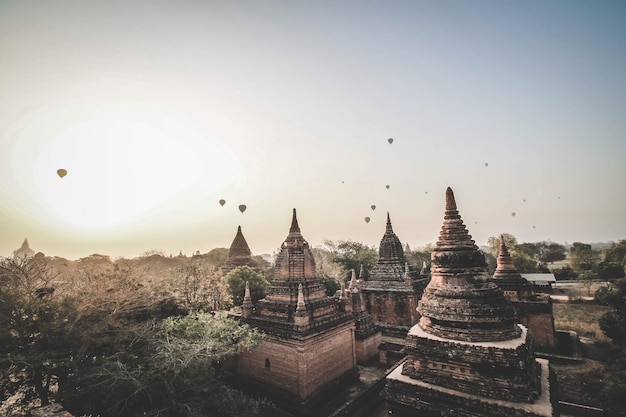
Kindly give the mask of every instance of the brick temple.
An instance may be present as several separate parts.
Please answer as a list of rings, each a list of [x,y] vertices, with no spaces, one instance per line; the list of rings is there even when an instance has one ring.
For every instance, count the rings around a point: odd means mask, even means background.
[[[361,274],[362,290],[370,312],[376,323],[382,330],[384,336],[395,337],[404,340],[408,331],[419,319],[417,304],[428,281],[427,276],[422,276],[409,265],[405,257],[402,243],[394,232],[388,212],[385,231],[379,246],[379,259],[368,275]]]
[[[405,342],[406,361],[388,375],[384,395],[392,413],[397,416],[474,416],[479,417],[556,416],[554,378],[547,360],[535,358],[531,337],[526,327],[517,323],[516,311],[488,273],[484,256],[471,238],[458,212],[453,192],[449,187],[446,192],[446,203],[444,220],[436,246],[431,256],[431,279],[417,307],[421,317],[418,323],[410,329]]]
[[[235,268],[243,266],[248,266],[256,269],[257,267],[252,258],[252,254],[247,242],[243,234],[240,226],[238,226],[237,232],[233,241],[230,246],[227,259],[222,267],[222,274],[226,275]]]
[[[501,235],[499,253],[497,259],[497,267],[493,275],[494,282],[503,290],[505,296],[516,309],[519,322],[527,327],[529,333],[534,342],[536,351],[551,353],[556,352],[556,340],[552,301],[548,294],[535,294],[533,285],[518,272]]]
[[[275,274],[264,299],[258,301],[253,310],[247,291],[241,320],[265,333],[267,339],[257,348],[238,357],[237,364],[237,373],[250,381],[254,381],[258,387],[269,392],[272,398],[298,405],[315,402],[325,390],[344,385],[346,381],[355,379],[358,374],[356,352],[354,311],[340,311],[338,302],[326,295],[325,288],[316,276],[316,266],[309,244],[302,236],[294,209],[288,236],[282,244],[276,259]]]

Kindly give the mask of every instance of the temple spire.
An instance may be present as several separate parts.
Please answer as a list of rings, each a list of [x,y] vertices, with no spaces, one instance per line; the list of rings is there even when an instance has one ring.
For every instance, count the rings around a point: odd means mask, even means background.
[[[361,264],[360,267],[359,276],[358,274],[358,279],[363,281],[365,278],[365,272],[363,264]]]
[[[348,289],[352,292],[358,291],[357,290],[357,281],[356,276],[355,269],[352,269],[351,272],[351,278]]]
[[[309,324],[309,317],[306,308],[303,291],[303,286],[301,282],[298,287],[298,295],[297,306],[295,311],[294,322],[297,326],[304,326]]]
[[[298,223],[296,214],[296,210],[297,209],[293,208],[293,212],[292,221],[289,231],[290,235],[292,233],[301,233]]]
[[[391,223],[390,216],[389,212],[387,212],[387,216],[386,231],[387,232],[393,233],[392,225]]]
[[[425,290],[417,310],[422,316],[418,325],[426,332],[440,337],[473,342],[484,341],[500,341],[513,339],[519,337],[521,331],[516,324],[516,313],[514,308],[508,303],[501,290],[493,281],[487,271],[487,266],[484,256],[478,249],[468,232],[459,214],[452,190],[446,189],[446,206],[443,224],[437,244],[431,255],[431,281]]]
[[[453,191],[451,187],[447,187],[446,192],[446,211],[456,211],[457,207]]]
[[[504,240],[504,236],[500,234],[500,250],[497,259],[497,267],[493,275],[494,282],[509,296],[514,296],[519,299],[528,296],[532,293],[532,285],[518,272],[510,255]]]
[[[245,285],[245,289],[243,302],[242,309],[242,316],[245,318],[249,317],[252,313],[252,304],[250,292],[249,281],[246,281]]]

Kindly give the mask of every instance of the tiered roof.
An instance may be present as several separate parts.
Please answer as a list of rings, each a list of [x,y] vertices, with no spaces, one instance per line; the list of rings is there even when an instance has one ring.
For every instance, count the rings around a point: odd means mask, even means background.
[[[515,294],[517,298],[524,298],[532,295],[532,284],[518,272],[510,255],[504,241],[503,236],[500,236],[500,248],[497,260],[497,267],[493,275],[494,282],[508,294]]]
[[[325,288],[316,276],[315,261],[308,242],[302,236],[294,209],[289,233],[282,245],[276,259],[275,276],[271,283],[264,299],[258,301],[256,307],[256,314],[246,319],[252,324],[266,331],[279,334],[283,336],[298,338],[323,328],[327,328],[352,320],[350,313],[339,312],[338,306],[333,299],[327,296]]]
[[[241,226],[238,226],[236,235],[229,249],[228,257],[222,268],[222,273],[225,275],[237,267],[246,266],[253,268],[257,267],[256,266],[252,258],[252,254],[245,238],[242,233]]]
[[[444,338],[473,342],[510,340],[519,337],[521,332],[517,324],[515,309],[508,303],[502,291],[489,276],[484,256],[478,249],[468,232],[459,214],[452,189],[448,188],[446,192],[446,207],[444,221],[437,244],[431,255],[431,281],[424,291],[418,310],[422,316],[418,325],[427,333]]]

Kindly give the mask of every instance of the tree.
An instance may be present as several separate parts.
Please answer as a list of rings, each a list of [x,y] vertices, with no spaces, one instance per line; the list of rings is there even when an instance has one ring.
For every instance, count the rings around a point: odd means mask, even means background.
[[[343,272],[343,280],[350,279],[351,270],[359,271],[362,265],[366,271],[370,271],[376,263],[378,259],[378,251],[373,247],[368,246],[362,243],[343,240],[336,242],[326,239],[323,243],[331,254],[329,260],[340,267]]]
[[[599,290],[596,296],[598,300],[614,309],[603,315],[599,320],[600,327],[607,337],[609,337],[618,344],[622,345],[626,344],[626,279],[616,280],[613,286],[603,288]]]
[[[504,233],[502,236],[511,256],[517,270],[522,273],[537,272],[540,270],[536,258],[538,251],[536,245],[531,243],[524,243],[518,244],[516,238],[510,234]],[[500,249],[500,237],[490,237],[488,240],[489,251],[486,255],[486,259],[490,270],[495,270],[497,259]]]
[[[227,274],[225,278],[227,284],[235,306],[239,306],[243,303],[243,299],[245,290],[245,283],[249,281],[250,292],[253,304],[265,297],[265,292],[269,286],[269,282],[258,272],[247,266],[242,266],[234,269]]]
[[[205,255],[209,262],[216,267],[221,267],[226,261],[228,257],[229,249],[227,248],[214,248]]]
[[[164,317],[153,316],[151,320],[129,320],[125,326],[109,329],[115,333],[114,344],[104,351],[90,349],[87,358],[76,362],[77,371],[63,405],[76,415],[89,414],[95,415],[183,417],[257,415],[260,403],[228,387],[224,382],[224,369],[219,365],[223,359],[257,346],[263,336],[256,331],[227,317],[226,313],[219,313],[214,316],[207,313],[193,313],[189,315]]]
[[[433,250],[433,246],[429,244],[421,248],[414,250],[409,251],[405,251],[405,256],[410,264],[415,266],[417,268],[421,268],[425,261],[427,265],[430,264],[431,256]]]
[[[517,254],[531,259],[536,263],[535,268],[537,271],[548,272],[547,264],[565,259],[566,257],[566,251],[565,247],[556,243],[547,242],[543,241],[544,242],[526,243],[517,244],[514,249]]]
[[[609,280],[621,278],[625,278],[626,260],[626,240],[620,240],[617,244],[613,243],[610,247],[605,248],[603,251],[603,260],[598,266],[598,274],[601,279]]]
[[[573,269],[579,274],[583,272],[592,270],[598,262],[599,254],[592,249],[591,245],[579,242],[574,242],[570,248],[570,263]]]
[[[177,275],[177,286],[185,301],[186,306],[193,311],[216,311],[230,306],[232,302],[227,286],[219,268],[209,266],[199,261],[192,260],[191,262],[179,268]]]
[[[27,408],[35,401],[46,406],[53,396],[52,387],[67,371],[70,359],[69,344],[76,315],[74,305],[64,298],[58,274],[50,268],[44,256],[17,256],[9,258],[0,258],[0,388],[0,402],[4,402],[10,393],[19,393],[22,398],[15,411],[26,411],[22,407]]]
[[[500,237],[492,237],[494,236],[488,238],[488,245],[490,254],[497,258],[500,250]],[[503,238],[505,244],[510,251],[517,245],[517,239],[512,235],[508,233],[502,233],[501,235]]]

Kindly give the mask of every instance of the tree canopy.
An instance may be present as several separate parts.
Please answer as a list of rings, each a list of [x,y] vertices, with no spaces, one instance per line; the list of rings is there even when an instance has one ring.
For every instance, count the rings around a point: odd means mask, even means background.
[[[167,275],[153,275],[137,263],[93,257],[76,262],[76,266],[59,273],[52,269],[44,256],[30,258],[0,258],[0,405],[0,413],[26,413],[35,404],[46,404],[54,399],[75,415],[92,415],[185,417],[213,415],[233,416],[257,414],[261,403],[234,390],[225,382],[227,372],[221,364],[228,356],[253,347],[262,339],[260,334],[218,312],[214,315],[197,311],[189,306],[202,299],[193,297],[203,292],[189,282],[187,290],[181,289],[180,282]],[[185,278],[201,280],[202,274],[196,269]]]
[[[247,266],[242,266],[234,269],[227,274],[225,278],[235,306],[242,306],[246,282],[249,282],[250,292],[253,305],[260,299],[265,298],[265,292],[269,286],[269,282],[257,271]]]
[[[362,243],[346,240],[334,241],[325,239],[324,244],[326,248],[330,253],[330,261],[342,268],[344,280],[349,280],[352,268],[358,272],[362,266],[366,271],[370,271],[376,263],[378,259],[378,252],[375,247],[366,245]]]

